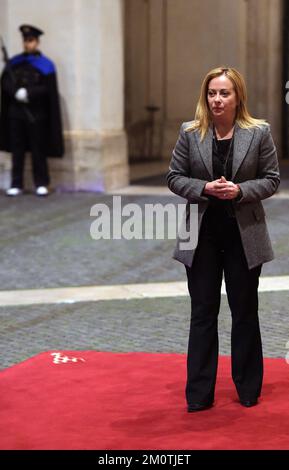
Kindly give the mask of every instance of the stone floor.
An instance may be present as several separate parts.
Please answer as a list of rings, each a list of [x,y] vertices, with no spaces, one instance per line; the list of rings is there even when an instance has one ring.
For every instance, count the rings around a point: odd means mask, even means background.
[[[171,258],[175,240],[93,240],[90,235],[90,227],[93,219],[90,215],[91,207],[97,203],[104,203],[111,207],[113,203],[113,194],[78,193],[54,193],[44,200],[29,194],[16,199],[9,199],[0,194],[1,223],[0,228],[0,273],[1,291],[12,291],[15,296],[15,305],[0,305],[0,368],[5,368],[45,350],[90,349],[109,351],[143,351],[186,352],[189,323],[189,298],[182,296],[167,296],[152,298],[126,298],[115,300],[63,303],[54,300],[50,303],[33,305],[21,305],[21,289],[45,289],[61,287],[97,286],[185,281],[184,267]],[[265,356],[285,358],[289,344],[289,323],[288,319],[289,283],[288,288],[277,292],[260,292],[260,316]],[[264,202],[270,232],[276,256],[274,261],[263,266],[262,276],[289,276],[289,227],[288,223],[289,203],[289,181],[285,178],[277,195]],[[143,209],[145,204],[176,204],[184,201],[165,190],[164,178],[160,176],[149,181],[139,180],[139,184],[146,188],[140,192],[137,187],[114,192],[122,197],[122,206],[129,203],[136,203]],[[230,314],[226,298],[223,294],[219,321],[220,349],[221,354],[230,354]]]

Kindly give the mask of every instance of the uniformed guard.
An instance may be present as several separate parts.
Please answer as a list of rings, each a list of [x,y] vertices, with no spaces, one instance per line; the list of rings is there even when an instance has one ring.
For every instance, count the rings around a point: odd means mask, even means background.
[[[47,157],[62,157],[64,152],[63,139],[56,72],[53,62],[42,54],[38,48],[40,42],[39,38],[44,32],[37,28],[29,25],[23,25],[19,28],[23,36],[24,52],[8,60],[1,77],[1,105],[0,128],[0,150],[12,152],[12,176],[11,187],[5,192],[9,196],[17,196],[23,193],[24,184],[23,179],[25,152],[30,151],[32,156],[33,177],[35,186],[35,193],[39,196],[45,196],[49,194],[49,186],[50,182]]]

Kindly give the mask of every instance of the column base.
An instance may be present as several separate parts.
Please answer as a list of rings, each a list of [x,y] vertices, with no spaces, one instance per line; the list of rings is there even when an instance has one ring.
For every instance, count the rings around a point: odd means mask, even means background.
[[[65,147],[66,151],[64,157],[60,159],[56,158],[49,158],[49,170],[51,182],[51,187],[57,191],[80,191],[103,192],[109,191],[129,185],[129,170],[127,154],[127,141],[125,131],[104,131],[98,132],[92,131],[78,132],[80,131],[66,132],[65,137]],[[27,162],[25,173],[25,188],[33,187],[31,164],[30,159]]]

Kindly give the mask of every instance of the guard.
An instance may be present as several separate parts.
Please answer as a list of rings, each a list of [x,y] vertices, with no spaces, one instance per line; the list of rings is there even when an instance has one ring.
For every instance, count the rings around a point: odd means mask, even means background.
[[[11,187],[5,192],[9,196],[17,196],[23,193],[24,184],[23,179],[25,156],[25,152],[31,152],[34,184],[36,196],[45,196],[49,194],[49,186],[50,182],[47,157],[62,157],[64,153],[64,148],[57,82],[56,70],[53,62],[42,54],[38,48],[40,42],[39,38],[44,32],[37,28],[29,25],[23,25],[19,28],[23,36],[24,52],[8,60],[1,77],[1,105],[0,128],[0,150],[12,153],[12,178]]]

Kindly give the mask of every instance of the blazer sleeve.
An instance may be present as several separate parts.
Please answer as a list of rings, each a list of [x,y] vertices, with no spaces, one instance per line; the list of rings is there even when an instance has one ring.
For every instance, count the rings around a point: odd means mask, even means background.
[[[259,201],[271,197],[276,191],[280,183],[280,175],[276,148],[272,138],[269,124],[268,126],[264,126],[261,139],[258,161],[258,166],[256,179],[248,180],[238,184],[241,190],[242,197],[235,202],[238,204]]]
[[[169,189],[174,193],[186,199],[191,203],[197,203],[203,201],[208,201],[207,197],[202,195],[205,186],[207,181],[191,177],[190,157],[188,137],[185,131],[184,132],[185,122],[181,126],[178,139],[172,153],[172,157],[169,168],[169,171],[167,175],[167,181]]]

